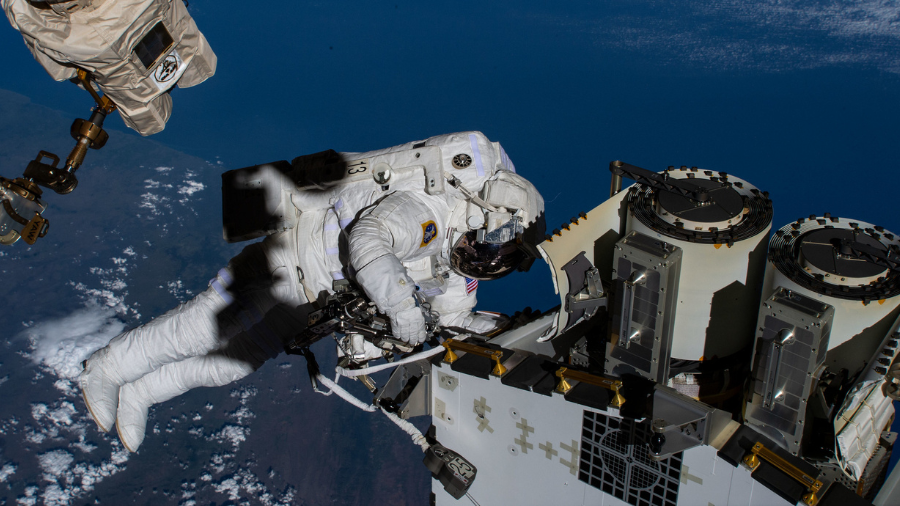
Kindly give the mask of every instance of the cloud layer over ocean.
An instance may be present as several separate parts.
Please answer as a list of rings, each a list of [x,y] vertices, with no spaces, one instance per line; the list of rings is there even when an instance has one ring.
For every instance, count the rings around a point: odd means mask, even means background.
[[[625,3],[610,3],[599,17],[538,17],[537,21],[570,29],[587,31],[598,46],[626,49],[683,64],[688,63],[715,70],[759,70],[770,72],[844,65],[858,65],[900,74],[900,3],[896,0],[767,0],[752,2],[737,0],[701,0],[690,2],[673,3],[656,0],[638,0]]]

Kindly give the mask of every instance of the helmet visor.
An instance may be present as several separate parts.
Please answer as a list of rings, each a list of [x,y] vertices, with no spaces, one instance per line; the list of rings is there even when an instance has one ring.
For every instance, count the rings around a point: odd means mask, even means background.
[[[500,278],[510,273],[525,261],[528,255],[520,248],[515,239],[499,244],[476,242],[476,231],[469,231],[462,235],[457,241],[451,253],[450,262],[454,271],[467,277],[479,280],[492,280]]]

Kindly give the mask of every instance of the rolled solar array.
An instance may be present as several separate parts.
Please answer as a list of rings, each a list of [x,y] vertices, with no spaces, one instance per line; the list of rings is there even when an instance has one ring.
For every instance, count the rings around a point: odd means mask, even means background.
[[[833,217],[827,214],[798,220],[783,227],[774,233],[769,246],[769,260],[763,292],[764,297],[771,295],[778,286],[792,290],[835,307],[834,323],[829,340],[829,349],[833,349],[858,335],[862,336],[871,327],[879,323],[900,305],[900,274],[870,261],[841,253],[841,241],[852,241],[886,252],[900,252],[900,240],[893,234],[879,226],[857,220]],[[870,329],[879,335],[873,339],[879,342],[887,328]],[[882,327],[891,323],[886,321]]]
[[[759,295],[758,290],[765,263],[765,246],[772,219],[772,203],[767,194],[746,181],[723,172],[706,171],[689,167],[671,168],[664,173],[671,179],[684,179],[708,190],[709,198],[706,202],[699,202],[675,193],[655,190],[641,184],[633,185],[628,199],[629,209],[627,232],[635,231],[665,241],[682,249],[683,255],[671,352],[672,360],[701,361],[725,358],[748,348],[752,342]]]
[[[851,480],[861,480],[868,466],[878,467],[886,457],[885,452],[877,453],[880,441],[893,413],[890,399],[884,395],[881,387],[888,366],[895,358],[898,344],[896,322],[900,307],[900,274],[885,261],[891,253],[900,253],[900,240],[885,228],[860,221],[826,215],[798,219],[776,231],[770,242],[758,328],[753,370],[753,388],[745,410],[747,422],[793,453],[810,457],[816,456],[818,440],[826,433],[836,434],[837,461]],[[852,384],[845,396],[834,394],[846,389]]]

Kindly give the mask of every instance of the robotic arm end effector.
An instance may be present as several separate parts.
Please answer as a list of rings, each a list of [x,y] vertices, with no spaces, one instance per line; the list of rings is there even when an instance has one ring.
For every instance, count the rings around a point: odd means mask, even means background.
[[[0,222],[0,245],[12,245],[22,237],[28,245],[34,244],[37,239],[46,235],[50,223],[40,215],[46,209],[46,205],[40,198],[42,192],[35,183],[24,178],[19,178],[12,180],[0,177]]]

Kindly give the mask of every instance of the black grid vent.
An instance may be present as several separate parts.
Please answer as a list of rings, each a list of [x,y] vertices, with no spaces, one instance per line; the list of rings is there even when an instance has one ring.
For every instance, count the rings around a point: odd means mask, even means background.
[[[650,429],[629,419],[621,419],[584,410],[579,480],[634,506],[676,506],[677,500],[682,459],[681,453],[655,463],[649,458],[647,446],[650,436]]]

